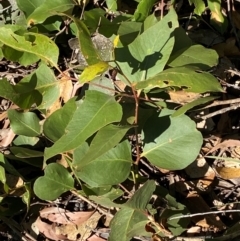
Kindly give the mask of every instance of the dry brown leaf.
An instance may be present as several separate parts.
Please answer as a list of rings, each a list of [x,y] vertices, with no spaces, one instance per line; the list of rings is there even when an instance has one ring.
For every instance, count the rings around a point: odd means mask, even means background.
[[[240,178],[240,168],[226,167],[216,167],[216,170],[221,177],[225,179],[229,179]]]
[[[40,217],[43,218],[50,220],[48,221],[54,222],[60,224],[72,224],[70,225],[77,224],[75,225],[81,224],[85,222],[93,215],[94,211],[70,212],[64,209],[56,207],[48,207],[50,208],[46,208],[40,211]]]
[[[45,236],[50,239],[58,241],[59,240],[67,240],[65,236],[63,235],[57,235],[54,231],[52,224],[47,224],[49,223],[44,222],[39,218],[41,217],[38,217],[35,224],[40,232]]]
[[[240,142],[239,140],[229,139],[231,140],[226,140],[213,147],[206,155],[208,155],[208,154],[213,152],[219,149],[221,149],[225,150],[229,147],[240,146]]]
[[[201,95],[199,93],[187,92],[180,90],[182,91],[170,91],[167,93],[171,96],[170,97],[173,102],[183,104],[188,103],[199,98]]]
[[[62,98],[65,104],[70,98],[71,98],[73,89],[72,81],[71,80],[66,78],[67,77],[63,77],[60,81],[61,81],[60,84],[60,95]]]
[[[223,230],[226,228],[225,226],[220,219],[216,214],[208,214],[210,215],[201,216],[197,216],[191,217],[192,221],[198,226],[202,227],[205,230],[212,230],[216,232]],[[197,213],[210,212],[211,210],[204,200],[199,194],[195,193],[189,193],[185,199],[185,203],[189,211],[193,214]]]
[[[124,91],[126,87],[126,84],[120,80],[116,80],[115,82],[114,80],[114,83],[120,91]]]
[[[5,147],[9,146],[12,142],[15,136],[14,131],[13,133],[12,129],[9,129],[9,131],[6,137],[1,140],[0,145],[1,147]]]
[[[101,215],[97,212],[95,212],[89,219],[82,223],[77,225],[72,224],[68,224],[59,226],[54,226],[55,233],[58,235],[63,235],[69,239],[70,240],[77,240],[81,241],[87,239],[91,234],[96,227],[98,222],[101,217]]]
[[[55,102],[52,104],[50,108],[48,108],[46,115],[46,117],[50,116],[52,113],[61,108],[62,104],[60,99],[58,97]]]

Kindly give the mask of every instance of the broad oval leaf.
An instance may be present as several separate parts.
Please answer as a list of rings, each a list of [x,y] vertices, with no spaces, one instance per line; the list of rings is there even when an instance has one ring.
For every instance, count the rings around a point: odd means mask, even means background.
[[[189,66],[183,67],[178,67],[167,69],[151,78],[147,80],[135,84],[136,89],[152,89],[156,87],[163,88],[170,87],[177,87],[182,88],[186,91],[198,93],[211,92],[224,92],[220,84],[216,78],[212,74],[205,72],[197,73],[194,68]]]
[[[88,164],[92,161],[105,153],[116,146],[123,138],[126,133],[131,127],[129,126],[118,126],[110,124],[110,125],[104,127],[99,130],[92,141],[88,150],[81,159],[81,167]],[[80,161],[79,157],[78,160]]]
[[[22,135],[32,137],[38,136],[41,132],[41,127],[39,123],[40,120],[39,119],[35,113],[29,112],[25,113],[21,113],[15,110],[8,110],[8,117],[10,121],[10,125],[14,133],[18,135]]]
[[[202,70],[207,70],[211,68],[212,66],[217,65],[218,61],[218,55],[216,51],[211,49],[206,48],[201,45],[194,45],[190,47],[189,48],[180,50],[175,53],[171,56],[169,60],[168,65],[172,67],[177,67],[187,65],[193,65],[198,67]]]
[[[168,60],[173,48],[174,44],[174,40],[173,33],[175,29],[178,25],[177,15],[172,8],[167,15],[160,21],[145,31],[134,40],[130,45],[120,48],[115,48],[115,57],[118,64],[121,69],[130,82],[139,82],[147,79],[155,75],[163,70]]]
[[[96,64],[89,66],[86,67],[82,73],[79,79],[80,84],[81,83],[85,83],[90,81],[94,79],[95,77],[100,75],[107,71],[107,70],[109,67],[109,65],[105,62],[101,61]]]
[[[76,175],[90,186],[95,187],[107,185],[115,185],[120,183],[126,180],[129,175],[131,169],[132,161],[130,146],[128,141],[124,141],[116,146],[116,147],[111,149],[102,155],[95,158],[88,162],[81,162],[81,158],[84,152],[87,153],[89,148],[85,145],[80,147],[80,150],[76,149],[74,153],[74,160],[73,165],[76,170]]]
[[[40,177],[35,181],[33,189],[34,189],[34,192],[40,199],[45,200],[53,200],[59,197],[61,194],[74,188],[74,180],[66,168],[65,169],[62,165],[55,163],[51,163],[46,167],[45,172],[44,170],[45,174],[43,177]]]
[[[164,114],[164,110],[159,116],[155,115],[150,118],[146,123],[143,129],[144,137],[144,146],[142,156],[146,157],[150,162],[158,167],[163,168],[169,170],[179,170],[184,168],[193,162],[197,156],[200,150],[202,143],[203,139],[201,133],[197,131],[195,123],[191,119],[185,115],[178,116],[173,118],[168,115],[160,116]]]
[[[36,4],[37,8],[29,15],[27,21],[28,21],[28,25],[42,23],[49,17],[55,15],[59,13],[62,13],[73,8],[75,4],[73,0],[56,0],[48,1],[46,0],[41,3],[43,4]],[[32,1],[28,4],[31,5],[33,4]],[[29,12],[30,14],[30,9]]]
[[[122,116],[122,111],[121,107],[114,98],[103,93],[96,91],[86,91],[86,96],[83,102],[80,106],[75,112],[71,120],[66,128],[65,134],[51,147],[45,149],[45,160],[46,160],[55,155],[67,151],[75,149],[79,146],[92,135],[100,129],[105,126],[111,123],[120,121]]]
[[[7,80],[3,79],[0,83],[0,96],[10,100],[23,109],[29,109],[35,103],[40,109],[46,109],[50,107],[60,95],[60,90],[59,83],[54,75],[52,70],[45,64],[41,64],[38,69],[29,75],[25,76],[19,83],[15,85],[11,85]]]
[[[66,127],[72,118],[77,108],[75,98],[72,98],[61,108],[57,110],[48,117],[45,121],[43,127],[43,131],[44,135],[52,141],[55,142],[62,136],[64,135]]]
[[[1,34],[0,37],[0,42],[10,47],[19,51],[26,52],[36,55],[40,59],[50,64],[58,69],[57,61],[58,61],[59,50],[56,44],[50,39],[46,36],[41,34],[30,32],[24,34],[26,35],[19,35],[15,33],[14,33],[12,29],[4,26],[3,25],[0,29]],[[27,38],[28,40],[25,39]]]
[[[124,207],[119,211],[117,212],[111,222],[111,228],[110,235],[108,240],[111,241],[115,241],[119,240],[124,241],[129,241],[132,237],[128,237],[128,232],[131,231],[134,226],[135,225],[140,222],[145,221],[146,221],[146,225],[148,220],[147,215],[146,215],[142,212],[130,208]]]

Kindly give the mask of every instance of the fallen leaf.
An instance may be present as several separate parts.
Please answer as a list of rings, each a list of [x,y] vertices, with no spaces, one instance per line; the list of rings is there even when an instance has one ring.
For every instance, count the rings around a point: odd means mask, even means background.
[[[66,237],[63,235],[57,235],[54,231],[52,225],[42,221],[40,217],[38,217],[35,223],[35,224],[37,227],[40,233],[41,232],[45,236],[50,239],[58,241],[59,240],[66,240]]]
[[[216,167],[216,170],[221,177],[225,179],[229,179],[240,178],[240,168],[226,167]]]
[[[55,207],[49,207],[51,208],[46,208],[40,211],[40,217],[46,219],[47,219],[52,222],[60,224],[69,224],[73,225],[73,224],[77,225],[81,224],[85,222],[93,215],[94,211],[91,211],[71,212],[61,208]]]
[[[97,212],[95,212],[89,219],[82,223],[77,225],[72,224],[74,223],[58,226],[54,225],[54,230],[57,236],[58,235],[63,235],[68,238],[66,239],[73,240],[77,240],[81,241],[87,239],[91,234],[96,227],[98,222],[101,217],[101,215]]]

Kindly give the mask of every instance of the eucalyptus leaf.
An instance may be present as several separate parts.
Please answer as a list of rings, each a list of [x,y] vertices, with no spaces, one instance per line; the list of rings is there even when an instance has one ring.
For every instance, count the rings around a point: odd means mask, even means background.
[[[147,215],[143,214],[145,213],[130,208],[124,207],[119,211],[117,212],[111,222],[111,228],[110,235],[108,240],[111,241],[121,240],[122,241],[127,241],[132,240],[130,239],[133,238],[128,236],[128,232],[133,229],[133,228],[136,224],[144,221],[148,221]]]
[[[145,210],[147,205],[149,202],[151,198],[156,186],[153,180],[148,180],[141,188],[137,190],[134,194],[124,205],[125,206],[130,207],[137,210]]]
[[[0,38],[0,42],[10,47],[19,51],[26,52],[36,55],[38,58],[50,64],[58,69],[57,61],[58,61],[59,50],[56,44],[50,39],[46,36],[44,35],[31,32],[25,33],[25,35],[24,36],[14,33],[13,30],[7,27],[1,25],[0,29],[1,33]]]
[[[170,115],[161,116],[165,114],[163,110],[160,116],[154,114],[146,123],[143,130],[144,138],[143,140],[144,144],[142,156],[146,157],[150,162],[160,168],[163,168],[169,170],[179,170],[184,168],[193,162],[197,156],[201,147],[203,139],[200,132],[196,128],[195,123],[188,117],[184,115],[172,118],[168,116]]]
[[[59,197],[61,194],[74,188],[74,180],[66,168],[65,169],[62,165],[55,163],[50,163],[45,169],[45,175],[42,177],[40,177],[35,181],[33,189],[34,189],[34,192],[40,199],[45,200],[53,200]]]
[[[65,130],[76,110],[77,109],[76,98],[72,98],[61,108],[52,113],[45,121],[43,127],[43,132],[46,137],[55,142],[63,136],[65,132]]]
[[[102,155],[99,156],[94,159],[86,164],[81,162],[81,158],[85,151],[85,155],[88,151],[86,145],[78,147],[81,149],[76,149],[74,153],[74,157],[73,166],[76,171],[75,172],[78,177],[90,186],[95,187],[106,185],[114,185],[125,181],[128,176],[130,172],[132,161],[131,152],[130,147],[128,141],[120,142],[116,147],[111,149]]]
[[[59,13],[62,13],[68,10],[73,9],[74,5],[74,1],[70,0],[54,0],[50,1],[44,0],[39,6],[39,3],[35,3],[37,4],[33,7],[35,8],[33,12],[30,12],[33,10],[32,9],[28,9],[28,13],[31,13],[27,19],[29,25],[31,24],[35,24],[42,23],[49,17],[55,15]],[[32,5],[32,1],[28,4]]]
[[[193,65],[199,67],[199,69],[203,70],[207,70],[209,69],[218,63],[218,55],[216,51],[211,49],[208,49],[200,45],[194,45],[190,47],[189,48],[180,50],[172,55],[171,56],[169,60],[168,65],[172,67],[177,67],[187,65]],[[201,55],[198,54],[201,53]]]
[[[81,164],[81,168],[85,165],[87,165],[95,159],[113,148],[122,140],[126,133],[131,127],[129,126],[117,126],[110,124],[100,129],[94,137],[87,152],[80,160]]]
[[[168,60],[174,45],[174,38],[173,33],[176,27],[178,27],[177,15],[172,8],[167,15],[160,21],[145,31],[134,40],[130,45],[120,48],[115,48],[115,57],[118,64],[121,69],[130,82],[139,82],[150,78],[154,76],[163,70]]]
[[[67,126],[65,133],[60,139],[56,141],[52,147],[45,149],[45,154],[44,156],[46,160],[55,155],[63,152],[75,149],[79,146],[92,135],[100,129],[105,126],[111,123],[115,122],[120,121],[122,114],[121,106],[117,102],[114,98],[105,94],[101,93],[97,91],[86,91],[86,96],[83,102],[80,106],[75,112],[71,120]]]
[[[214,76],[207,72],[196,72],[196,68],[189,66],[180,67],[170,68],[163,71],[155,76],[144,81],[140,82],[135,85],[136,89],[152,89],[156,87],[162,88],[171,87],[177,87],[182,88],[186,91],[198,93],[211,92],[224,92],[218,80]]]
[[[8,110],[8,117],[10,121],[10,125],[14,133],[18,135],[22,135],[26,136],[33,137],[40,135],[41,131],[41,127],[39,123],[41,121],[40,120],[35,113],[31,112],[23,113],[21,113],[16,110]]]

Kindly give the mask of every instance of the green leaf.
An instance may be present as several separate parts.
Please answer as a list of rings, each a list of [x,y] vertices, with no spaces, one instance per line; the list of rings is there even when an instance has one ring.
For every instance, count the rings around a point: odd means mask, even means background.
[[[138,22],[141,22],[145,20],[149,14],[149,13],[151,10],[153,6],[156,1],[157,0],[141,0],[137,7],[137,8],[134,14],[134,20]]]
[[[149,28],[136,38],[130,45],[120,48],[115,48],[115,57],[118,64],[121,69],[130,82],[139,82],[154,76],[163,70],[168,60],[174,45],[174,38],[172,34],[174,30],[178,25],[177,15],[172,8],[167,15],[160,21],[156,24]]]
[[[152,234],[151,232],[147,232],[146,229],[146,224],[147,224],[146,220],[136,223],[128,232],[127,235],[129,237],[141,236],[142,238],[143,236],[145,237],[149,237],[150,241],[151,240]]]
[[[90,34],[88,29],[85,24],[81,21],[75,18],[72,18],[72,19],[75,23],[77,27],[78,31],[77,37],[79,41],[79,45],[82,53],[88,65],[94,65],[101,61],[102,60],[100,55],[94,46],[93,42],[92,42]]]
[[[75,4],[74,5],[74,1],[70,0],[54,0],[50,1],[46,0],[40,5],[36,4],[37,6],[33,12],[27,17],[28,25],[42,23],[49,17],[55,15],[59,14],[57,13],[62,13],[73,8]],[[32,5],[32,0],[31,3],[28,3]]]
[[[2,79],[0,82],[0,96],[2,97],[10,100],[21,108],[24,109],[28,109],[34,104],[38,105],[42,102],[42,97],[40,93],[36,90],[34,90],[36,83],[35,83],[31,80],[29,83],[25,84],[25,88],[24,92],[21,93],[17,88],[20,83],[14,86],[6,79]]]
[[[40,135],[41,131],[41,127],[39,123],[40,120],[39,119],[35,113],[29,112],[25,113],[21,113],[15,110],[8,110],[8,117],[10,121],[10,125],[14,133],[18,135],[23,135],[31,137],[34,137]]]
[[[212,75],[210,73],[206,72],[197,73],[193,67],[187,66],[182,67],[178,67],[167,69],[151,78],[147,80],[140,82],[135,85],[136,89],[152,89],[156,87],[163,88],[171,86],[172,87],[177,87],[184,88],[185,91],[198,93],[211,92],[224,92],[220,84],[216,78]]]
[[[208,49],[204,47],[201,45],[194,45],[190,47],[189,48],[180,50],[172,55],[169,60],[168,65],[172,67],[177,67],[187,65],[191,65],[199,67],[199,69],[203,70],[207,70],[211,68],[212,66],[217,65],[218,61],[218,55],[216,51],[214,50]],[[201,53],[200,55],[198,54]]]
[[[198,99],[186,104],[181,107],[176,111],[172,114],[172,117],[176,117],[185,113],[189,110],[196,106],[204,104],[209,102],[219,97],[217,96],[208,96],[206,97],[205,97]]]
[[[6,79],[0,80],[0,96],[10,100],[23,109],[29,109],[35,103],[38,107],[43,109],[48,108],[56,101],[60,94],[60,90],[59,83],[56,79],[54,75],[52,70],[44,64],[41,64],[39,68],[31,74],[25,77],[16,85],[11,85]]]
[[[187,35],[185,30],[180,26],[179,27],[175,29],[174,33],[175,41],[174,47],[172,51],[172,55],[173,55],[180,50],[186,49],[192,46],[193,44],[193,43],[189,36]],[[171,60],[171,55],[170,58]]]
[[[16,146],[24,146],[22,145],[29,146],[37,146],[39,141],[41,140],[37,137],[28,137],[23,135],[19,135],[14,139],[13,144]]]
[[[107,71],[107,70],[109,67],[109,65],[105,62],[101,61],[96,64],[89,66],[86,67],[83,71],[79,78],[79,82],[81,83],[85,83],[90,81],[94,79],[95,77],[100,75]]]
[[[15,49],[11,47],[4,45],[2,49],[3,53],[5,58],[11,61],[18,62],[22,65],[25,66],[30,65],[38,61],[39,59],[40,58],[36,55],[31,53],[26,52],[18,51]]]
[[[85,152],[85,155],[88,151],[88,147],[84,144],[74,151],[74,157],[73,166],[76,171],[76,175],[90,186],[95,187],[107,185],[113,185],[118,184],[126,180],[130,172],[132,161],[130,146],[128,141],[124,141],[119,144],[114,148],[111,149],[107,152],[100,156],[99,156],[90,162],[86,164],[81,162],[81,158]]]
[[[92,141],[87,153],[81,158],[81,167],[88,164],[98,157],[110,150],[118,144],[122,139],[125,135],[127,131],[132,127],[129,126],[123,127],[110,124],[100,129],[97,133]]]
[[[148,28],[149,28],[153,26],[158,22],[159,22],[159,21],[154,14],[152,14],[148,16],[145,20],[143,24],[143,28],[145,32]]]
[[[179,116],[173,118],[168,115],[163,116],[165,112],[163,110],[158,117],[157,115],[151,117],[146,123],[143,130],[144,136],[144,145],[143,152],[141,155],[142,157],[146,157],[150,162],[158,167],[163,168],[169,170],[179,170],[184,168],[194,161],[198,154],[202,144],[202,138],[201,133],[197,130],[194,122],[188,117],[184,115]]]
[[[45,174],[43,177],[40,177],[35,181],[33,189],[34,189],[34,192],[40,199],[45,200],[53,200],[59,197],[61,194],[74,188],[74,180],[66,168],[65,169],[62,165],[55,163],[51,163],[46,167],[45,172],[44,170]]]
[[[185,205],[181,205],[180,202],[177,209],[167,208],[163,211],[160,217],[162,219],[168,219],[167,224],[168,229],[169,229],[174,236],[178,236],[184,232],[187,228],[189,224],[190,220],[190,218],[186,218],[182,219],[183,218],[169,220],[172,218],[178,216],[189,214],[189,212]]]
[[[11,153],[15,156],[19,158],[28,158],[37,157],[41,157],[43,156],[43,152],[38,151],[29,149],[28,148],[18,147],[10,147],[10,149]]]
[[[141,188],[137,190],[131,198],[131,199],[127,201],[124,205],[131,208],[138,210],[145,210],[147,205],[149,202],[151,198],[156,186],[154,181],[152,180],[148,180]]]
[[[3,26],[1,26],[0,29],[1,33],[0,37],[0,41],[4,44],[10,47],[19,51],[30,53],[36,55],[40,59],[50,64],[58,69],[57,61],[58,61],[59,50],[56,44],[49,38],[41,34],[30,32],[24,34],[26,35],[19,35],[15,33],[14,32],[11,28]]]
[[[72,98],[61,108],[52,113],[45,121],[43,127],[43,132],[46,137],[52,141],[56,142],[59,139],[64,135],[65,131],[66,128],[73,116],[77,108],[76,99],[77,98]]]
[[[79,146],[92,135],[97,131],[103,127],[111,123],[120,121],[122,114],[121,106],[118,104],[114,98],[105,94],[95,91],[87,91],[86,96],[83,102],[80,106],[75,112],[65,131],[66,134],[61,137],[52,147],[45,149],[45,160],[57,154],[77,148]]]
[[[205,4],[203,0],[189,0],[190,5],[191,4],[194,4],[195,7],[194,12],[195,13],[200,16],[204,11],[205,9]]]
[[[127,45],[134,41],[134,39],[138,36],[140,32],[142,27],[142,23],[138,22],[122,22],[119,27],[117,34],[120,36],[120,40],[123,46]]]
[[[17,4],[19,9],[24,12],[25,16],[27,17],[39,7],[43,2],[42,0],[16,0]]]
[[[117,0],[106,0],[106,5],[107,3],[108,10],[113,11],[117,11]]]
[[[35,92],[36,91],[42,96],[41,99],[42,100],[40,105],[38,105],[38,109],[47,109],[59,98],[60,94],[60,89],[59,82],[56,78],[52,70],[47,65],[43,64],[41,64],[37,70],[31,74],[25,77],[21,80],[19,84],[17,84],[15,88],[21,93],[27,90],[25,86],[30,84],[34,86],[34,91],[28,94],[30,94],[31,98],[34,98]]]
[[[223,34],[227,28],[228,26],[227,22],[227,18],[223,15],[222,11],[221,0],[210,1],[208,0],[208,6],[211,11],[211,24]]]
[[[144,221],[148,222],[147,215],[139,211],[137,211],[133,209],[124,207],[124,208],[117,212],[111,222],[111,228],[110,235],[108,240],[111,241],[121,240],[122,241],[128,241],[132,238],[128,236],[128,232],[138,223]]]

